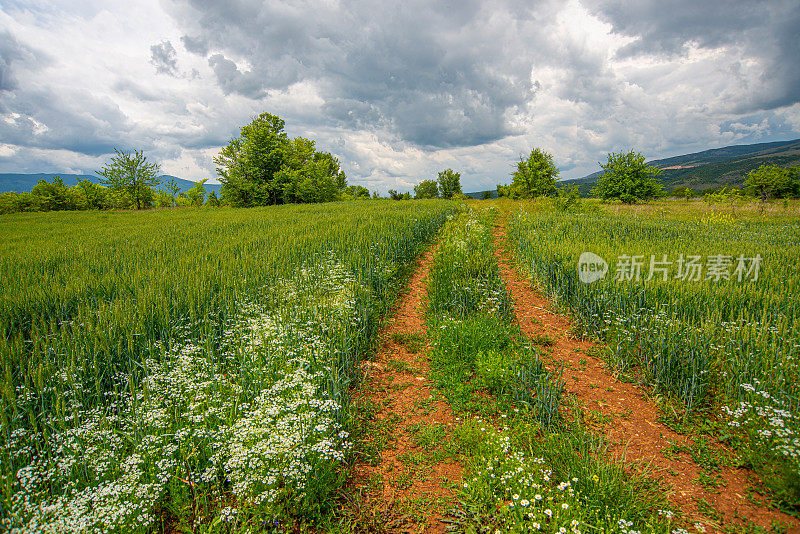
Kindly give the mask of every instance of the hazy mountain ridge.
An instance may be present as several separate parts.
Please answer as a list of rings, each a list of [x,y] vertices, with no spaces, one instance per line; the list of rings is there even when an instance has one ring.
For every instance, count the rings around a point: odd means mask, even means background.
[[[86,179],[95,183],[99,183],[99,176],[95,175],[66,173],[0,173],[0,193],[13,191],[17,192],[30,191],[42,178],[50,182],[57,177],[61,177],[66,185],[71,186],[75,185],[81,180]],[[180,192],[184,192],[193,187],[194,182],[169,175],[161,175],[160,178],[163,184],[159,187],[163,187],[170,179],[174,179],[177,185],[181,187]],[[208,192],[216,191],[218,195],[222,184],[213,184],[206,182],[204,186]]]

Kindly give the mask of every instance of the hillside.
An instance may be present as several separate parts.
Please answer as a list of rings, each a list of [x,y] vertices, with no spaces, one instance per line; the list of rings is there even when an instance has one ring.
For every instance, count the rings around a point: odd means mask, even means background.
[[[666,191],[682,186],[688,187],[698,192],[708,189],[726,186],[742,187],[748,172],[764,164],[773,164],[785,167],[800,164],[800,139],[787,141],[731,146],[651,161],[649,163],[661,168],[663,173],[660,177]],[[595,172],[583,178],[562,182],[567,185],[579,185],[582,196],[587,196],[599,178],[601,172]]]
[[[29,174],[17,173],[0,173],[0,193],[5,192],[14,191],[18,192],[29,191],[42,179],[50,181],[59,176],[63,179],[65,184],[71,186],[75,185],[81,180],[86,179],[99,184],[99,177],[96,175],[92,175],[65,173],[33,173]],[[192,181],[187,180],[168,175],[161,175],[162,184],[173,178],[183,193],[195,185]],[[219,194],[221,184],[213,184],[206,182],[205,187],[208,192],[215,191]]]

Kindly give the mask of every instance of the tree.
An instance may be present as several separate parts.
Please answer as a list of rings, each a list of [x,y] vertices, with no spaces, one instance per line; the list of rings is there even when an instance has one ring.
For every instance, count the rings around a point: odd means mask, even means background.
[[[290,141],[284,130],[285,122],[277,116],[267,113],[262,113],[248,124],[241,128],[239,137],[232,139],[214,159],[222,186],[221,190],[222,198],[233,206],[244,207],[282,203],[282,191],[274,181],[275,175],[282,167],[285,146]]]
[[[461,193],[460,174],[455,172],[449,168],[438,173],[438,184],[441,197],[446,199],[450,199],[454,196],[452,195]]]
[[[492,199],[492,191],[488,190],[482,192],[482,200],[487,200]]]
[[[389,189],[388,192],[389,197],[393,200],[402,200],[404,197],[404,195],[396,190],[392,189]]]
[[[352,185],[347,187],[345,193],[353,199],[370,199],[370,192],[366,187],[358,185]]]
[[[82,179],[77,183],[76,188],[79,188],[82,192],[88,209],[102,209],[105,204],[106,188],[87,179]]]
[[[691,198],[695,196],[695,194],[693,190],[685,186],[681,186],[674,188],[672,192],[672,196],[679,198],[683,198],[688,201]]]
[[[38,197],[39,209],[43,211],[55,211],[75,209],[75,205],[67,187],[60,176],[53,178],[52,182],[42,179],[32,188],[31,194]]]
[[[762,165],[758,168],[749,172],[745,181],[745,186],[748,191],[761,199],[762,205],[772,197],[777,198],[781,198],[792,195],[794,187],[793,170],[782,168],[776,165]]]
[[[660,175],[662,171],[657,167],[645,163],[645,156],[632,150],[628,152],[609,153],[607,163],[601,166],[603,173],[592,192],[600,196],[602,200],[618,199],[627,204],[632,204],[640,200],[648,200],[656,197],[662,192],[662,184],[655,176]]]
[[[210,207],[219,207],[220,205],[220,201],[217,196],[216,191],[212,190],[208,197],[207,202],[206,200],[206,205]]]
[[[581,208],[580,187],[576,185],[557,188],[557,195],[553,200],[554,207],[561,211],[569,211],[578,210]]]
[[[239,137],[231,140],[214,160],[222,185],[222,199],[234,206],[247,206],[276,204],[296,202],[321,202],[339,199],[347,185],[346,175],[340,168],[338,160],[329,153],[317,151],[313,140],[298,137],[290,140],[284,131],[284,121],[275,115],[263,112],[249,124],[242,128]]]
[[[285,148],[283,168],[275,175],[275,181],[283,191],[282,200],[287,203],[298,202],[304,203],[333,201],[340,199],[347,186],[345,173],[340,169],[338,159],[327,152],[315,151],[315,141],[300,137],[296,137]]]
[[[437,181],[427,179],[422,181],[413,188],[415,193],[414,198],[418,199],[439,198],[439,191]]]
[[[209,179],[203,179],[194,183],[194,187],[193,187],[186,191],[186,196],[189,200],[191,206],[199,207],[203,205],[205,201],[206,190],[204,186],[205,182]]]
[[[102,170],[96,172],[103,177],[100,181],[114,192],[123,192],[129,195],[137,209],[149,206],[152,201],[153,193],[152,188],[160,183],[157,173],[161,169],[159,164],[148,162],[142,151],[121,152],[115,148],[116,156],[112,157],[111,163],[104,166]]]
[[[512,175],[512,187],[519,196],[527,197],[550,196],[556,193],[556,183],[559,170],[555,165],[551,154],[535,147],[527,158],[520,157],[516,170]],[[508,196],[517,196],[512,193]]]

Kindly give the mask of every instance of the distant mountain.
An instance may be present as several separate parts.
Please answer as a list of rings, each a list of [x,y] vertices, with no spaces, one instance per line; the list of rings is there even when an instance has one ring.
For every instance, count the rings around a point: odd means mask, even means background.
[[[0,193],[5,192],[14,191],[18,192],[29,191],[42,179],[50,181],[59,176],[61,177],[66,185],[72,186],[77,184],[81,180],[86,179],[99,184],[99,176],[95,175],[89,175],[65,173],[35,173],[31,174],[9,173],[0,173]],[[177,185],[181,188],[182,193],[193,187],[194,183],[191,181],[179,178],[169,175],[161,175],[162,186],[171,179],[174,179]],[[206,182],[204,186],[208,192],[216,191],[218,195],[222,184],[213,184]]]
[[[684,186],[700,192],[706,189],[728,186],[741,187],[744,183],[747,173],[763,164],[773,164],[785,167],[800,164],[800,139],[787,141],[731,146],[651,161],[649,163],[662,169],[663,174],[659,177],[668,191],[680,186]],[[582,178],[561,182],[565,185],[579,185],[582,196],[587,196],[598,180],[602,172],[596,172]]]
[[[475,199],[483,199],[485,191],[479,191],[477,192],[472,192],[464,193],[467,197]],[[488,190],[491,199],[497,198],[497,189]]]

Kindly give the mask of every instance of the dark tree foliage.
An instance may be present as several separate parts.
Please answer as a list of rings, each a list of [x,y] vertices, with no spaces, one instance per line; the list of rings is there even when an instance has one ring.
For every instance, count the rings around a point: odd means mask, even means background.
[[[661,194],[662,188],[661,181],[654,177],[661,174],[661,169],[645,163],[645,156],[632,150],[628,152],[609,153],[607,164],[600,164],[604,172],[592,192],[604,200],[618,199],[625,203],[632,204],[638,201],[656,198]]]
[[[263,113],[240,130],[240,136],[231,140],[213,161],[218,165],[217,172],[223,185],[221,189],[222,199],[231,205],[245,207],[249,206],[307,202],[322,202],[340,199],[347,185],[345,173],[340,169],[338,160],[329,153],[316,151],[314,141],[300,137],[290,139],[284,131],[285,122],[275,115]]]
[[[449,168],[438,173],[438,186],[441,197],[447,199],[451,199],[454,195],[463,193],[462,192],[460,181],[460,173],[455,172]]]
[[[439,198],[439,191],[437,183],[435,180],[424,180],[417,184],[414,188],[415,195],[414,196],[415,199]]]

